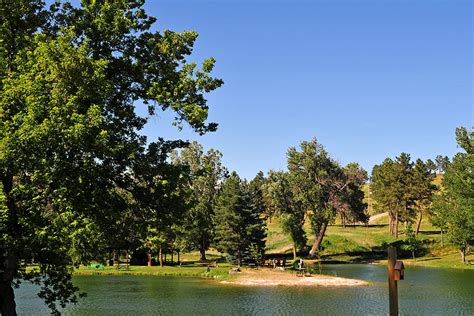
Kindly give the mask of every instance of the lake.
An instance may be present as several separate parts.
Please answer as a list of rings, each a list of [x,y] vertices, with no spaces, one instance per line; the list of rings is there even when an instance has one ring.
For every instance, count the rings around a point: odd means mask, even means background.
[[[293,315],[388,315],[388,296],[386,267],[374,265],[326,265],[322,273],[330,275],[367,280],[372,284],[366,287],[348,288],[243,287],[235,286],[221,286],[212,281],[189,278],[133,276],[83,276],[74,278],[75,284],[89,294],[78,305],[69,307],[64,311],[65,315]],[[474,315],[474,270],[459,270],[435,268],[407,267],[404,280],[399,282],[399,303],[401,315]],[[16,292],[19,315],[40,315],[49,313],[35,293],[35,287],[25,283]]]

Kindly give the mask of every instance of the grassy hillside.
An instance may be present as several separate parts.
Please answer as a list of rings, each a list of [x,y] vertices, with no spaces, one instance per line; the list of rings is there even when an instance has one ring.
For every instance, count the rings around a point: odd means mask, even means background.
[[[320,260],[323,262],[374,262],[376,263],[384,261],[386,257],[386,250],[389,243],[399,243],[405,239],[404,232],[405,228],[403,224],[400,225],[400,235],[398,241],[393,237],[389,235],[388,228],[388,215],[381,214],[367,226],[351,226],[333,225],[329,226],[323,243],[323,249],[320,253]],[[423,241],[424,250],[421,256],[414,260],[410,258],[408,253],[405,255],[404,262],[409,264],[439,267],[465,268],[474,269],[474,254],[467,255],[467,260],[472,262],[470,265],[465,265],[460,262],[460,256],[458,252],[446,242],[446,238],[444,238],[444,246],[441,246],[441,236],[440,231],[431,225],[426,218],[422,222],[419,238]],[[273,220],[268,226],[267,252],[271,254],[291,254],[291,242],[288,237],[283,234],[280,228],[278,221]],[[308,225],[306,228],[309,239],[309,245],[314,241]]]

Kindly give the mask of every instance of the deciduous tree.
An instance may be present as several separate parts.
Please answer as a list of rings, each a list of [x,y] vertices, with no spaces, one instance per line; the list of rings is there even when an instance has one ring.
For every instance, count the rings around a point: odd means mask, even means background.
[[[456,131],[456,139],[459,145],[465,152],[460,152],[455,155],[445,171],[442,184],[443,190],[442,194],[436,198],[434,207],[440,226],[446,226],[449,240],[456,246],[460,253],[462,262],[465,262],[466,251],[471,247],[474,241],[474,144],[474,132],[468,132],[466,128],[458,128]]]
[[[187,204],[189,209],[184,220],[184,231],[192,248],[200,250],[200,261],[206,260],[206,252],[210,246],[214,235],[214,229],[212,221],[214,213],[216,196],[222,181],[227,171],[221,162],[222,155],[219,151],[212,149],[205,153],[201,145],[196,142],[192,142],[188,147],[183,149],[180,153],[175,152],[172,158],[175,164],[186,166],[189,170],[190,176],[188,184],[188,199]]]
[[[62,306],[77,299],[76,289],[71,282],[71,268],[76,259],[87,260],[95,249],[88,241],[97,232],[105,231],[113,218],[125,209],[116,207],[117,201],[126,205],[126,200],[119,190],[132,191],[133,179],[130,171],[146,151],[147,138],[139,134],[147,120],[135,113],[135,106],[143,103],[148,106],[150,115],[159,110],[171,109],[176,115],[175,123],[179,126],[186,122],[199,133],[216,130],[216,124],[206,122],[208,110],[205,94],[219,87],[223,82],[208,75],[214,64],[214,59],[205,60],[199,71],[196,64],[185,62],[198,35],[194,32],[149,31],[156,19],[145,14],[142,0],[96,1],[82,1],[80,7],[73,7],[70,3],[54,4],[51,10],[46,9],[41,1],[0,1],[0,68],[0,176],[6,208],[1,217],[5,219],[1,239],[6,241],[2,259],[3,271],[0,278],[0,312],[5,315],[15,315],[15,306],[12,285],[13,280],[28,279],[40,286],[40,295],[52,310],[57,313],[57,302]],[[37,269],[20,269],[20,264],[26,262],[34,253]],[[69,251],[72,242],[78,250],[74,259]]]

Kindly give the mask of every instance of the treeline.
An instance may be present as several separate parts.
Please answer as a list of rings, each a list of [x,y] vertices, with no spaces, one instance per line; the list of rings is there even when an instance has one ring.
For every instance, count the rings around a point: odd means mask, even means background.
[[[299,149],[291,147],[288,152],[288,171],[270,171],[266,178],[261,171],[250,182],[240,178],[236,172],[229,173],[221,162],[222,153],[213,149],[204,152],[202,146],[195,142],[184,148],[171,150],[169,162],[163,154],[161,166],[156,168],[143,167],[148,169],[132,176],[138,188],[147,194],[130,194],[124,191],[128,204],[127,215],[108,228],[114,233],[105,232],[103,249],[143,249],[148,255],[148,265],[157,255],[162,266],[163,252],[187,252],[199,250],[201,262],[206,260],[206,252],[211,246],[226,254],[231,261],[240,265],[247,259],[258,263],[264,258],[267,219],[278,217],[284,232],[288,234],[293,242],[293,255],[302,252],[314,257],[322,242],[327,228],[339,215],[347,223],[365,223],[368,219],[362,186],[367,179],[367,173],[354,162],[343,167],[332,158],[320,143],[315,140],[302,142]],[[308,220],[311,225],[311,231],[315,240],[311,248],[307,249],[307,238],[304,226]]]
[[[474,157],[473,144],[474,140],[473,131],[469,131],[465,128],[457,128],[456,133],[456,138],[458,145],[464,152],[457,153],[451,160],[445,156],[437,156],[434,163],[431,159],[423,162],[420,158],[412,162],[409,154],[402,153],[394,160],[387,158],[379,165],[373,167],[370,187],[375,212],[387,212],[389,216],[389,232],[398,239],[399,233],[399,222],[405,223],[409,230],[411,225],[416,221],[415,235],[419,233],[423,216],[427,215],[431,223],[441,229],[441,238],[443,238],[443,233],[447,233],[450,241],[460,252],[463,263],[467,252],[474,242]],[[435,185],[436,171],[442,179],[440,186]]]
[[[139,192],[144,194],[132,194],[124,193],[128,201],[127,216],[121,218],[109,228],[115,233],[104,232],[101,255],[97,253],[99,259],[109,252],[127,249],[133,252],[137,250],[146,252],[148,259],[148,265],[152,265],[152,259],[158,257],[159,265],[164,265],[163,258],[164,253],[200,251],[200,261],[206,261],[206,252],[211,246],[229,255],[229,261],[240,265],[246,260],[257,261],[262,258],[265,247],[266,227],[264,213],[262,187],[263,176],[259,174],[250,182],[242,179],[233,171],[230,175],[221,162],[222,153],[213,149],[205,152],[200,144],[192,142],[188,146],[170,151],[168,156],[163,153],[161,162],[152,169],[147,165],[142,166],[148,171],[131,175]],[[107,238],[114,235],[117,238]]]

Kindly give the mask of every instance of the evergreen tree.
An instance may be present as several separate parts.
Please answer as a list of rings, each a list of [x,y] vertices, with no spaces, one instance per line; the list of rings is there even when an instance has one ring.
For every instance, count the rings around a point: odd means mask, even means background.
[[[262,252],[265,246],[264,239],[266,237],[265,230],[265,224],[261,216],[263,203],[262,198],[258,184],[259,178],[255,179],[252,184],[248,184],[240,179],[237,173],[233,172],[224,182],[218,195],[214,217],[215,235],[214,243],[217,249],[237,258],[238,264],[242,265],[245,255],[250,253],[255,246]]]
[[[373,193],[374,207],[378,212],[388,212],[389,216],[389,229],[391,234],[398,238],[398,230],[399,222],[412,222],[415,215],[413,206],[414,202],[414,185],[413,164],[410,160],[410,155],[402,152],[398,158],[394,161],[388,157],[381,165],[374,166],[372,173],[372,183],[371,188]]]
[[[243,214],[245,206],[244,194],[241,187],[241,181],[236,172],[233,172],[224,182],[219,192],[216,203],[215,213],[213,217],[213,222],[215,229],[215,235],[214,242],[216,249],[224,253],[237,257],[238,265],[242,264],[244,252],[246,247],[245,240],[246,234],[244,225],[244,218]]]
[[[437,157],[436,155],[435,161],[438,171],[439,174],[444,173],[450,162],[449,158],[446,156],[438,155]]]
[[[263,256],[265,249],[266,228],[265,213],[266,210],[263,196],[263,187],[265,180],[262,172],[259,172],[249,184],[244,186],[244,192],[246,193],[248,202],[248,211],[246,215],[246,232],[250,247],[255,250]]]

